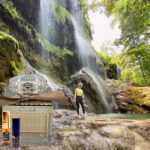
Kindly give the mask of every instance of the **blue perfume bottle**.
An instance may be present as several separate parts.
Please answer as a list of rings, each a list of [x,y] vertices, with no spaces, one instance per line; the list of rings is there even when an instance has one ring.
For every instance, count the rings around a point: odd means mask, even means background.
[[[17,149],[18,148],[20,147],[20,117],[12,117],[12,144],[13,148]]]

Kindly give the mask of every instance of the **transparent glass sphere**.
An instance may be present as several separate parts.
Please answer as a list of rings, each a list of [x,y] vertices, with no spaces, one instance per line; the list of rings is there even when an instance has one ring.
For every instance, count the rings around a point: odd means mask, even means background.
[[[20,94],[25,94],[23,95],[30,94],[37,94],[42,93],[46,90],[48,86],[47,84],[47,80],[43,77],[39,75],[31,74],[26,74],[18,76],[17,76],[13,78],[12,77],[9,81],[9,89],[13,92]]]

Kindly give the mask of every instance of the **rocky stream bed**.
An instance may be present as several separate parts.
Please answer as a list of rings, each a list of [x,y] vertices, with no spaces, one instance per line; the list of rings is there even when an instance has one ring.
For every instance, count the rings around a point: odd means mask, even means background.
[[[47,146],[24,146],[20,148],[23,150],[149,150],[150,148],[150,118],[149,118],[142,120],[120,119],[114,119],[107,117],[107,118],[102,115],[98,115],[90,113],[86,114],[86,118],[78,118],[75,111],[67,110],[55,110],[53,116],[53,125],[52,138],[51,145]],[[10,149],[10,148],[0,146],[0,150],[6,150]]]

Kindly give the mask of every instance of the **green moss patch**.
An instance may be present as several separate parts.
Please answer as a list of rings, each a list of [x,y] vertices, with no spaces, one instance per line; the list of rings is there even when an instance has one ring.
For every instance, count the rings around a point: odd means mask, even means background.
[[[16,39],[9,35],[3,32],[0,32],[0,59],[1,57],[0,62],[0,75],[1,79],[0,80],[3,81],[8,78],[14,76],[15,76],[22,73],[24,68],[24,63],[22,55],[19,49],[18,43]]]
[[[61,49],[57,46],[55,46],[48,42],[45,38],[40,35],[39,34],[39,38],[42,42],[44,47],[52,54],[58,57],[59,58],[64,58],[66,55],[73,56],[73,52],[70,51],[70,50],[63,48],[65,49]]]
[[[65,8],[56,2],[52,2],[53,6],[52,4],[52,13],[55,18],[55,20],[58,22],[56,23],[60,23],[65,20],[71,21],[71,17],[69,11]]]
[[[129,86],[126,90],[126,94],[125,92],[127,98],[127,102],[130,104],[130,107],[138,112],[142,112],[143,109],[143,112],[150,112],[150,87],[139,87]]]
[[[3,30],[1,30],[5,32],[5,26],[9,29],[7,33],[11,33],[11,35],[17,39],[17,43],[19,43],[20,50],[21,50],[24,56],[32,66],[42,72],[47,72],[45,73],[51,76],[56,76],[62,80],[66,79],[66,73],[70,75],[71,70],[67,69],[68,73],[66,71],[66,70],[68,63],[63,63],[66,62],[66,58],[72,59],[72,58],[74,54],[71,50],[64,48],[67,46],[54,46],[58,44],[51,44],[47,39],[37,32],[34,26],[33,26],[28,22],[23,17],[19,12],[18,9],[16,10],[13,4],[10,0],[1,0],[0,3],[0,13],[1,19],[4,23],[5,24],[0,26]],[[17,69],[22,67],[22,63],[17,63],[13,60],[8,60],[9,64],[5,63],[6,56],[2,53],[0,51],[0,64],[2,64],[3,68],[8,68],[6,69],[0,69],[1,74],[2,76],[2,80],[7,76],[11,76],[15,75],[19,73],[21,69]],[[67,20],[67,23],[69,19],[70,21],[70,14],[65,8],[54,2],[53,10],[53,16],[57,23],[57,24],[62,23]],[[64,64],[66,68],[62,70],[64,70],[64,72],[60,71],[63,67],[62,68],[62,64]],[[6,43],[2,46],[7,50],[6,47]],[[60,77],[63,73],[64,77]],[[13,45],[15,46],[18,47],[18,45]]]

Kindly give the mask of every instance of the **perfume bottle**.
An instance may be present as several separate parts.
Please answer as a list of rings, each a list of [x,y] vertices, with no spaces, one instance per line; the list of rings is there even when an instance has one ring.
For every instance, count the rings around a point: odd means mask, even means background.
[[[3,145],[9,145],[10,143],[10,112],[6,111],[7,112],[2,112],[2,141]]]
[[[12,117],[12,147],[16,149],[18,149],[20,146],[20,117]]]

